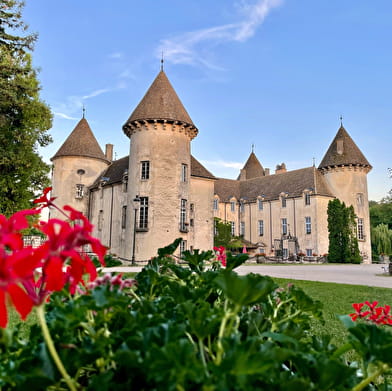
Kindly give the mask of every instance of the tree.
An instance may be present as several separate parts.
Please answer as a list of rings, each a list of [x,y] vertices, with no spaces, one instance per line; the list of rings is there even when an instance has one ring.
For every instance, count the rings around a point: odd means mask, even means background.
[[[378,255],[382,254],[391,255],[392,253],[392,230],[390,230],[386,224],[381,224],[376,227],[371,229],[371,236],[373,251]]]
[[[328,261],[338,263],[338,262],[347,263],[360,263],[361,259],[356,234],[356,217],[352,206],[346,207],[345,203],[337,199],[334,199],[328,203],[328,220],[329,242],[329,248]]]
[[[382,198],[380,202],[370,201],[369,204],[370,222],[372,227],[374,228],[381,224],[386,224],[390,230],[392,227],[392,194],[388,194],[386,197]]]
[[[8,216],[18,210],[29,208],[36,192],[40,191],[49,184],[49,166],[42,159],[38,152],[38,148],[46,146],[52,141],[47,132],[51,126],[52,116],[49,108],[39,97],[40,87],[36,71],[32,65],[31,51],[37,36],[32,34],[22,36],[28,26],[21,20],[21,13],[24,3],[18,0],[0,0],[0,145],[0,213]]]
[[[214,242],[215,247],[223,246],[227,249],[236,249],[242,247],[242,242],[238,237],[232,236],[231,231],[231,225],[229,222],[225,222],[218,218],[214,218],[215,229]]]

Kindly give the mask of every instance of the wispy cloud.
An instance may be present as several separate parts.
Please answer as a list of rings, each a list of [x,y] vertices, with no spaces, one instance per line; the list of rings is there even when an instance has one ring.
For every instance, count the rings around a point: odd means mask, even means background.
[[[100,95],[108,92],[112,90],[110,89],[97,89],[89,94],[82,96],[82,100],[86,100]]]
[[[243,0],[237,7],[238,15],[243,18],[239,21],[234,23],[211,27],[191,32],[187,32],[181,35],[161,40],[160,45],[156,52],[159,57],[163,50],[165,60],[177,64],[197,65],[213,69],[222,69],[220,66],[214,65],[211,61],[207,61],[204,54],[207,49],[226,42],[243,42],[249,39],[255,34],[257,29],[264,21],[271,10],[281,5],[284,0],[257,0],[252,2]]]
[[[219,168],[228,168],[237,169],[239,170],[243,168],[244,163],[238,162],[222,161],[224,160],[213,161],[201,160],[201,162],[202,164],[207,166]]]
[[[112,59],[122,59],[124,57],[124,53],[120,52],[114,52],[110,54],[109,55],[108,57]]]
[[[80,118],[78,118],[72,117],[66,114],[59,112],[54,112],[54,115],[57,117],[64,119],[71,120],[76,120]]]

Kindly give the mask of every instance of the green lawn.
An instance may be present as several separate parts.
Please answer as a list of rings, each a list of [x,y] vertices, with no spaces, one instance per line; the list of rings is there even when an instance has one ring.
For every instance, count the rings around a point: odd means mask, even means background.
[[[392,305],[392,289],[388,288],[371,287],[358,285],[350,285],[333,283],[273,278],[279,285],[284,286],[288,283],[292,283],[296,286],[302,288],[310,297],[323,303],[323,313],[325,321],[324,325],[317,321],[313,322],[312,326],[314,334],[320,334],[327,333],[332,334],[334,343],[339,344],[343,341],[346,331],[338,317],[340,315],[346,315],[353,312],[352,303],[357,303],[367,301],[377,301],[382,305]]]

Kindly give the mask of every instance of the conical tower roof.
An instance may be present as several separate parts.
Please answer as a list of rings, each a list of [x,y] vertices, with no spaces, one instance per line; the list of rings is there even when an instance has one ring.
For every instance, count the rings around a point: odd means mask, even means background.
[[[161,70],[140,102],[122,128],[129,137],[130,130],[139,124],[145,122],[161,122],[176,123],[196,131],[197,134],[197,129],[193,123],[189,115],[180,100],[166,75],[164,71]]]
[[[68,156],[78,156],[94,158],[103,160],[108,161],[98,143],[86,119],[83,117],[78,123],[74,129],[65,141],[57,152],[51,159],[51,161],[59,157]]]
[[[259,161],[253,151],[252,151],[242,170],[241,169],[241,173],[238,178],[238,179],[242,179],[246,180],[255,178],[265,176],[265,174],[264,169]]]
[[[368,167],[370,170],[372,167],[350,136],[343,126],[341,125],[335,137],[321,162],[318,168],[321,169],[336,166],[344,166],[355,165],[359,166]]]

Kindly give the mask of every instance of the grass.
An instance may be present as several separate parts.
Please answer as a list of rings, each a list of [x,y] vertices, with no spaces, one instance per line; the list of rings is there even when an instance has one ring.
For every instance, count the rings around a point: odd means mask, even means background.
[[[382,305],[392,305],[392,289],[388,288],[361,286],[363,285],[350,285],[333,283],[297,280],[273,278],[279,285],[284,286],[288,283],[292,283],[296,286],[301,288],[311,297],[315,300],[319,300],[323,305],[323,313],[325,324],[315,320],[312,324],[312,332],[317,335],[328,334],[332,335],[332,342],[338,345],[342,343],[348,333],[337,316],[342,315],[347,315],[353,312],[352,304],[367,301],[377,301]]]

